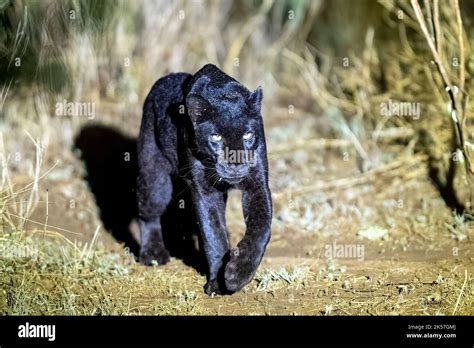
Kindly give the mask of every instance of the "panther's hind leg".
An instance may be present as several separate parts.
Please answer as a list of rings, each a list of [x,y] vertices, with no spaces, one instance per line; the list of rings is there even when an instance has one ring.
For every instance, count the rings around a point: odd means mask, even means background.
[[[139,162],[139,170],[137,190],[137,197],[138,201],[140,236],[141,242],[139,260],[141,264],[150,265],[155,261],[159,264],[164,264],[168,262],[170,257],[168,250],[165,247],[162,233],[161,218],[171,200],[173,187],[169,171],[164,170],[166,161],[161,154],[155,152],[154,156],[149,156],[147,161]]]

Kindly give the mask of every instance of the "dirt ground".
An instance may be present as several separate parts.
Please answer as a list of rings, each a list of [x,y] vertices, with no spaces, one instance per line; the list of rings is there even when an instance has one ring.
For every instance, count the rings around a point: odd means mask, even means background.
[[[420,155],[399,153],[398,146],[384,145],[379,151],[380,167],[360,172],[354,151],[344,146],[318,142],[320,120],[305,115],[289,118],[284,115],[267,125],[271,185],[274,204],[274,216],[272,237],[263,261],[254,280],[240,292],[231,296],[208,297],[203,291],[205,276],[176,257],[166,266],[145,267],[132,262],[127,249],[102,226],[98,202],[87,181],[87,171],[77,154],[64,159],[43,179],[42,186],[48,188],[48,217],[45,204],[39,204],[26,226],[27,231],[41,230],[46,222],[49,230],[58,232],[81,245],[90,245],[99,226],[97,246],[101,251],[114,256],[114,267],[122,264],[126,272],[99,275],[93,268],[87,274],[72,272],[73,285],[65,279],[61,281],[56,271],[38,271],[36,282],[43,284],[45,294],[62,293],[62,297],[79,301],[81,306],[64,308],[64,298],[56,306],[25,309],[11,304],[4,312],[67,314],[178,314],[261,315],[266,314],[311,315],[474,314],[474,292],[472,274],[474,269],[473,224],[466,217],[453,215],[427,177],[423,157],[418,161],[406,160]],[[233,245],[239,241],[244,232],[238,192],[233,192],[230,197],[227,217]],[[136,224],[131,220],[130,229],[135,239],[139,237]],[[29,272],[16,269],[16,282],[21,282],[21,275]],[[138,123],[128,128],[133,135]]]

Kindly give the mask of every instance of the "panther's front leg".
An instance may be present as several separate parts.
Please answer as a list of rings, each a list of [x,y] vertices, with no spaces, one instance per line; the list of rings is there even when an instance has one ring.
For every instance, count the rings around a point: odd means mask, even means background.
[[[246,232],[243,238],[234,249],[230,252],[230,260],[227,265],[225,271],[225,280],[226,288],[232,292],[238,291],[251,281],[261,261],[267,245],[270,239],[271,233],[272,206],[270,190],[267,185],[259,185],[258,189],[244,191],[242,197],[242,203],[246,226]]]
[[[225,219],[226,201],[226,193],[216,191],[212,192],[208,192],[202,189],[194,189],[193,195],[193,199],[195,203],[197,218],[202,238],[204,249],[209,267],[208,281],[205,287],[205,291],[209,296],[213,293],[220,294],[225,292],[225,287],[223,283],[223,276],[219,273],[222,269],[224,260],[229,251],[229,245],[228,236]]]

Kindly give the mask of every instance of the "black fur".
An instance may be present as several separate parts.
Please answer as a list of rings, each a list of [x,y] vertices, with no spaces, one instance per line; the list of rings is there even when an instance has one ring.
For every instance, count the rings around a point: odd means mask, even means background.
[[[206,65],[193,76],[185,73],[170,74],[157,81],[146,99],[138,143],[138,187],[137,192],[141,238],[140,262],[146,264],[165,264],[170,258],[163,240],[160,219],[170,205],[192,213],[187,216],[194,219],[199,228],[209,268],[208,281],[205,287],[206,293],[231,293],[239,290],[252,279],[260,263],[271,234],[272,204],[268,181],[267,153],[262,118],[260,113],[262,96],[261,87],[252,93],[238,82],[213,65]],[[234,188],[242,190],[242,203],[246,226],[246,234],[235,249],[230,250],[225,218],[227,191]],[[187,196],[173,183],[183,179],[187,182],[191,195]],[[247,156],[231,156],[239,153]]]

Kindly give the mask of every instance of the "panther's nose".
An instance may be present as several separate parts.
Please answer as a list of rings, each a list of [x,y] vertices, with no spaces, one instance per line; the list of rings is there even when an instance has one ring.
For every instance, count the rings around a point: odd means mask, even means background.
[[[248,166],[240,164],[228,164],[226,171],[230,177],[242,177],[247,175],[248,173]]]

